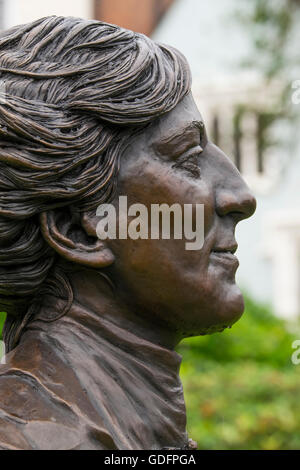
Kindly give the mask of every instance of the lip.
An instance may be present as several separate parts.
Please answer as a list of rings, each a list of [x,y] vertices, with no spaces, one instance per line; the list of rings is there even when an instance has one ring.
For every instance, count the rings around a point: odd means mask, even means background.
[[[237,269],[239,265],[239,261],[238,259],[234,254],[236,250],[231,250],[225,249],[227,250],[223,250],[217,249],[219,250],[212,250],[210,254],[210,257],[214,260],[220,263],[232,266],[235,266]]]
[[[235,242],[232,243],[227,245],[224,245],[214,246],[211,251],[214,253],[226,253],[228,252],[234,255],[237,250],[238,246],[239,245]]]

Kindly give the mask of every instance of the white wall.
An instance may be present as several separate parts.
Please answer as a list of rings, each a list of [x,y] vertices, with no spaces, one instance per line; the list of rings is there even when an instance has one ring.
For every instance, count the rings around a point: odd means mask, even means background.
[[[93,7],[94,3],[93,0],[5,0],[5,27],[8,28],[14,25],[30,22],[45,16],[55,15],[60,16],[73,16],[88,19],[93,19]]]

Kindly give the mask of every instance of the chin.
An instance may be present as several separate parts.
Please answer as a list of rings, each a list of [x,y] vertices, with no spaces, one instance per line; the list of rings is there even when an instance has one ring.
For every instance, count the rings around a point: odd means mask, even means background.
[[[235,284],[227,287],[227,289],[222,291],[222,295],[218,298],[215,297],[212,301],[210,305],[213,305],[213,309],[207,309],[207,316],[210,324],[206,326],[202,325],[194,326],[194,331],[188,336],[199,336],[211,334],[224,331],[227,328],[229,328],[241,318],[245,308],[243,296],[238,286]]]
[[[220,304],[219,312],[218,316],[223,320],[223,322],[227,327],[232,325],[238,321],[241,317],[244,312],[245,307],[244,300],[243,296],[239,288],[235,283],[227,289],[225,294]]]

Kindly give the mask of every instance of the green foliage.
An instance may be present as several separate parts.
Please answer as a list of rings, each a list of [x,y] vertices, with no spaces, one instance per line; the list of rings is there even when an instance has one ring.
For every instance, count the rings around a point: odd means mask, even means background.
[[[253,46],[253,57],[249,57],[245,62],[245,65],[254,66],[257,70],[261,69],[268,78],[278,77],[279,75],[284,78],[288,69],[295,66],[295,56],[290,54],[289,46],[293,36],[294,29],[297,27],[297,23],[299,16],[300,4],[300,0],[254,0],[251,2],[238,3],[238,9],[237,16],[240,22],[245,26],[249,28],[249,34],[251,35]]]
[[[2,331],[6,316],[6,314],[2,312],[0,312],[0,341],[2,338]]]
[[[295,337],[286,331],[285,325],[283,321],[273,316],[268,308],[260,305],[255,304],[252,300],[246,297],[246,311],[240,320],[230,330],[226,329],[223,333],[199,338],[192,338],[183,342],[180,348],[180,353],[188,360],[193,360],[193,357],[214,360],[220,363],[227,363],[231,361],[247,361],[251,360],[260,363],[264,363],[277,367],[287,366],[290,362],[291,348],[291,344]]]
[[[272,316],[269,310],[247,299],[245,313],[241,320],[231,329],[220,334],[187,340],[180,346],[179,351],[183,356],[181,375],[185,392],[190,437],[197,441],[200,449],[300,449],[300,403],[298,397],[300,390],[299,376],[300,368],[292,364],[291,356],[294,351],[291,345],[297,336],[288,332],[284,322]]]

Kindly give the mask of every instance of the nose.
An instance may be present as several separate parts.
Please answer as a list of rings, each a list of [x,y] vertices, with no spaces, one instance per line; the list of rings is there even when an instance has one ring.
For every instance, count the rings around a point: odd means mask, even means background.
[[[241,220],[248,218],[254,214],[256,207],[256,200],[249,189],[244,181],[243,181],[241,177],[238,185],[236,181],[232,188],[224,188],[218,191],[216,198],[216,210],[219,216],[223,216],[232,215],[238,223]]]

